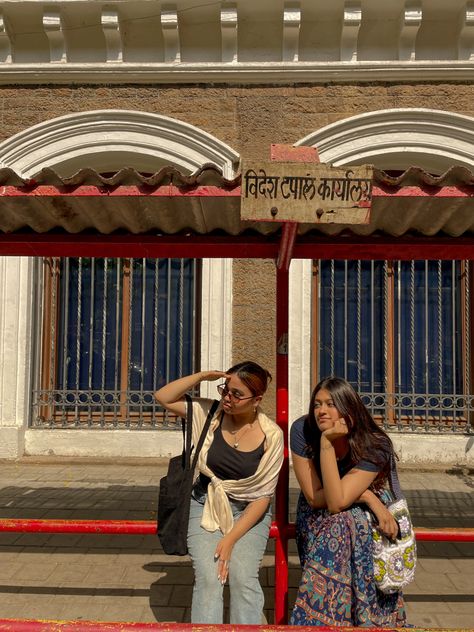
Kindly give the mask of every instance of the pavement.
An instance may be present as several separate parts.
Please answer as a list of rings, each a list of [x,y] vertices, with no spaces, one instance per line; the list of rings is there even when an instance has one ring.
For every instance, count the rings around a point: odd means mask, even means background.
[[[155,536],[119,535],[0,533],[0,618],[31,618],[35,619],[158,622],[189,622],[193,573],[189,558],[164,555]],[[24,458],[17,461],[0,461],[0,518],[147,520],[155,519],[158,481],[167,468],[164,460],[134,460],[104,461]],[[417,627],[474,628],[474,543],[420,542],[418,546],[418,562],[415,582],[406,588],[405,595],[409,622]],[[473,475],[465,469],[427,471],[405,467],[400,469],[400,478],[416,527],[474,527]],[[270,540],[260,574],[266,597],[265,616],[268,623],[273,623],[274,543]],[[290,542],[289,563],[289,605],[293,604],[300,576],[299,564],[294,542]],[[294,477],[290,477],[290,512],[292,521],[298,492]]]

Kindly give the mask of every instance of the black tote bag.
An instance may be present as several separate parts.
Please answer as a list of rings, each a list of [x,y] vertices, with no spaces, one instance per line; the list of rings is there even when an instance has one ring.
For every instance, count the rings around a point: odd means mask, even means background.
[[[160,480],[158,504],[158,536],[164,552],[170,555],[184,555],[188,554],[187,541],[187,536],[189,517],[191,494],[194,478],[194,471],[201,448],[212,418],[219,402],[214,400],[206,420],[191,462],[192,412],[192,401],[190,396],[186,394],[187,410],[186,422],[182,418],[183,444],[183,454],[170,458],[167,474]]]

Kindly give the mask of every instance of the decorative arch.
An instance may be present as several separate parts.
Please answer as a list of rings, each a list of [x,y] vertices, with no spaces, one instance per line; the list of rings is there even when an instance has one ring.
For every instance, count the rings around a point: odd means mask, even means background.
[[[474,158],[472,150],[474,143],[474,118],[445,111],[419,108],[390,109],[371,112],[351,117],[326,126],[298,141],[296,145],[317,147],[321,161],[339,166],[369,163],[386,170],[403,170],[412,165],[417,165],[434,174],[441,174],[453,165],[462,165],[472,169],[474,165]]]
[[[474,166],[474,121],[472,117],[432,109],[414,108],[410,109],[391,109],[371,112],[347,118],[319,129],[294,144],[298,146],[312,146],[317,148],[321,161],[337,166],[354,165],[367,163],[376,165],[380,169],[402,171],[412,165],[417,165],[432,173],[440,175],[453,165],[464,165],[472,170]],[[310,367],[310,359],[302,341],[311,340],[311,278],[312,272],[310,260],[292,261],[290,272],[290,303],[298,306],[298,323],[293,323],[290,329],[289,352],[297,355],[290,364],[290,383],[293,393],[290,403],[290,418],[294,419],[304,413],[310,390],[309,379],[301,380],[301,366]]]
[[[156,172],[164,165],[172,164],[186,173],[191,173],[206,163],[213,163],[221,168],[225,177],[232,178],[239,160],[239,154],[230,147],[210,134],[194,126],[166,116],[136,111],[120,110],[96,110],[63,116],[40,123],[21,132],[0,143],[0,165],[11,168],[23,177],[32,177],[44,167],[51,167],[64,176],[72,175],[82,167],[90,167],[100,171],[112,171],[129,166],[145,172]]]
[[[86,166],[101,172],[113,172],[125,167],[132,167],[139,171],[151,173],[158,171],[163,165],[173,165],[185,173],[192,173],[208,162],[221,168],[225,178],[234,178],[240,157],[233,149],[210,134],[194,126],[169,117],[137,111],[119,110],[98,110],[67,115],[52,119],[31,127],[0,143],[0,166],[9,167],[24,178],[33,177],[44,168],[50,167],[63,176],[69,176]],[[232,261],[228,259],[202,259],[201,365],[203,369],[229,366],[231,355],[232,310],[228,308],[232,303]],[[31,259],[29,265],[31,270],[33,265]],[[204,386],[203,395],[208,394]]]

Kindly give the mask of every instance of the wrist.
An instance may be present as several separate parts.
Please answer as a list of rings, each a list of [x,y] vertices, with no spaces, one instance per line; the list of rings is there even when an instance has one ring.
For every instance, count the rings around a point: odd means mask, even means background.
[[[332,450],[334,451],[334,447],[331,441],[323,434],[321,437],[320,448],[321,451]]]

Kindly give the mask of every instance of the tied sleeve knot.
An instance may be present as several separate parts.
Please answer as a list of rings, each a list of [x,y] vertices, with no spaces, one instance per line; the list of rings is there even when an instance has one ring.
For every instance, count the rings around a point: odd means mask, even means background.
[[[233,516],[228,497],[224,489],[223,481],[217,477],[213,475],[209,484],[201,522],[201,526],[205,529],[212,532],[218,529],[225,535],[233,528]]]

